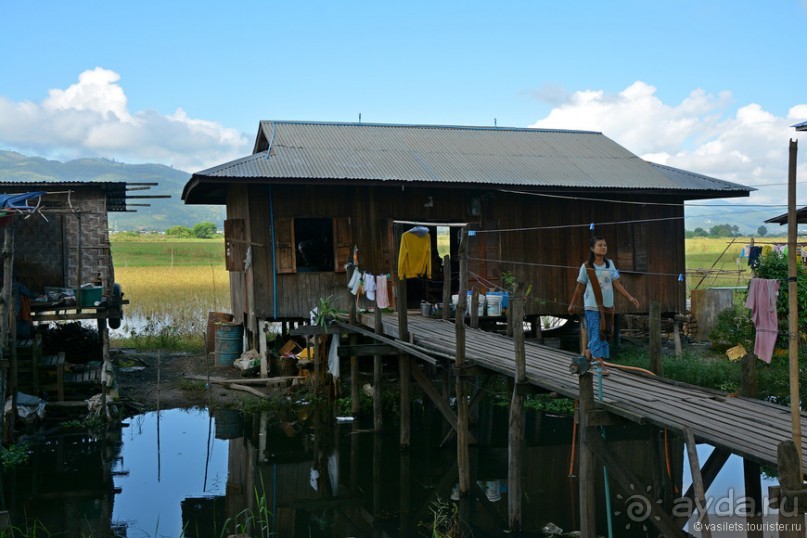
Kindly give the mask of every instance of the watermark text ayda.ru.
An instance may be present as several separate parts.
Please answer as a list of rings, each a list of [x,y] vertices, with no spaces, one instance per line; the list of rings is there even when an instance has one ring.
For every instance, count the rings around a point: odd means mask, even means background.
[[[756,514],[767,515],[774,513],[770,498],[766,496],[761,499],[760,507],[752,497],[737,495],[732,487],[727,494],[719,497],[707,496],[705,502],[685,497],[680,497],[674,500],[671,512],[672,517],[688,519],[697,514],[699,521],[705,512],[718,517],[748,517]],[[650,489],[649,486],[645,494],[640,493],[634,494],[624,499],[624,514],[633,522],[643,522],[652,516],[652,505],[660,506],[661,500],[651,500]],[[796,517],[799,512],[797,504],[789,509],[783,508],[778,509],[775,513],[788,517]],[[619,494],[617,498],[623,498]],[[623,511],[618,509],[618,513]]]

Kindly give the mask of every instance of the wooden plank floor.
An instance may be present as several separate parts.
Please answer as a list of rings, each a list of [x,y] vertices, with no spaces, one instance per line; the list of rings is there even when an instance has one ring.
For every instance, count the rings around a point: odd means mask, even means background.
[[[633,421],[651,424],[678,432],[688,425],[698,442],[708,443],[759,463],[777,466],[777,445],[782,441],[791,439],[790,408],[754,399],[729,396],[722,392],[680,383],[643,374],[611,369],[611,375],[602,378],[602,399],[600,395],[598,379],[594,379],[594,396],[603,409]],[[577,354],[528,342],[526,346],[527,379],[532,384],[575,399],[578,395],[578,377],[570,373],[569,364]],[[466,361],[510,377],[514,377],[514,341],[509,337],[466,327]],[[453,323],[409,314],[408,325],[411,342],[421,349],[453,355],[455,351],[455,328]],[[384,333],[389,337],[399,338],[397,314],[383,314]],[[802,468],[807,470],[807,444],[802,436]],[[374,327],[373,315],[362,316],[361,323],[369,327]],[[801,430],[807,433],[807,415],[801,413]]]

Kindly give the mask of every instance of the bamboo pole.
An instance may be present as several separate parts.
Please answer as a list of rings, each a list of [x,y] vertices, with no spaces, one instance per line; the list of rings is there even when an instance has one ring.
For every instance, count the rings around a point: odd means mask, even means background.
[[[788,274],[789,326],[789,364],[790,386],[790,401],[792,429],[792,438],[798,452],[799,476],[803,475],[801,464],[802,453],[801,444],[800,399],[799,389],[798,292],[796,256],[797,225],[796,210],[796,166],[798,147],[796,140],[791,139],[789,147],[788,194]]]
[[[465,324],[464,315],[467,303],[468,275],[468,227],[463,227],[461,231],[459,247],[460,268],[459,283],[459,293],[455,323],[456,346],[455,359],[455,366],[459,375],[456,381],[457,413],[458,422],[457,435],[457,459],[459,478],[460,496],[467,496],[470,492],[470,474],[468,440],[468,405],[466,391],[466,385],[462,373],[465,357]]]
[[[523,289],[522,284],[516,283],[511,304],[513,319],[513,324],[515,347],[515,382],[511,400],[509,423],[508,462],[508,520],[511,533],[517,533],[521,531],[522,521],[523,476],[523,453],[525,429],[524,396],[520,389],[526,381],[526,359],[523,324],[519,321],[523,319],[524,304]]]

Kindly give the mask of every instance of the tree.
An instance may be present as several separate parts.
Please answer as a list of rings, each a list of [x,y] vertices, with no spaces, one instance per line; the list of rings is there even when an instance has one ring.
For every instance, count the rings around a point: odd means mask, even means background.
[[[768,231],[766,226],[762,225],[757,229],[757,234],[762,237],[764,237],[767,233]]]
[[[739,229],[737,225],[725,224],[721,224],[713,227],[709,229],[709,235],[713,237],[733,237],[739,235]]]
[[[185,226],[177,225],[178,226],[173,226],[167,229],[164,233],[168,236],[182,238],[188,238],[193,236],[193,233],[191,229]]]
[[[217,228],[215,224],[211,222],[206,221],[195,224],[192,229],[192,233],[194,237],[199,238],[206,239],[211,238],[216,234]]]
[[[706,230],[701,227],[697,227],[692,234],[696,237],[704,237],[708,236],[708,234]]]

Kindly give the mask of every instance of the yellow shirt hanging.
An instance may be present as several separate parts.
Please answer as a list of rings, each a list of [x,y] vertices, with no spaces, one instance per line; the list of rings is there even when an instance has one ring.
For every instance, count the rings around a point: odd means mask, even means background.
[[[398,261],[398,272],[399,278],[413,278],[421,276],[426,276],[426,278],[431,278],[431,241],[428,233],[421,237],[414,233],[408,232],[402,233]]]

